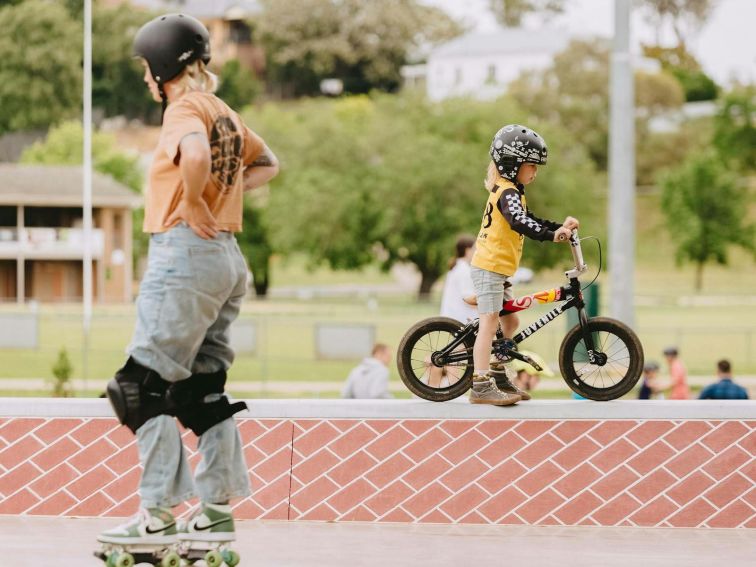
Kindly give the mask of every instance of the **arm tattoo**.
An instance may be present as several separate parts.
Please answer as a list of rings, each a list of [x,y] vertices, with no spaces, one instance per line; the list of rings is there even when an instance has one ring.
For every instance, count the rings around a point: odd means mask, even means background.
[[[268,167],[273,165],[274,163],[271,156],[267,151],[263,151],[250,165],[252,167]]]

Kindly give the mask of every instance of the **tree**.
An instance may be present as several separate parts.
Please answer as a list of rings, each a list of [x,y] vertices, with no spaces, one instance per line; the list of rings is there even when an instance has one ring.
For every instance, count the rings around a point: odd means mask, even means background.
[[[56,361],[52,368],[53,380],[53,389],[52,393],[53,397],[72,397],[74,394],[72,384],[70,379],[73,369],[66,349],[63,346],[60,350]]]
[[[523,74],[509,86],[509,91],[518,103],[541,119],[554,123],[561,123],[578,138],[580,143],[587,149],[592,159],[600,169],[606,169],[608,154],[608,80],[609,48],[604,41],[573,41],[565,51],[555,56],[553,65],[545,71]]]
[[[282,161],[282,173],[273,181],[268,212],[273,246],[278,252],[305,252],[313,264],[327,264],[334,269],[356,269],[379,260],[385,270],[399,261],[415,264],[422,277],[418,294],[423,300],[444,271],[458,234],[478,230],[486,194],[482,182],[489,159],[487,150],[504,114],[513,121],[526,119],[526,115],[510,100],[485,103],[468,100],[453,100],[434,105],[417,96],[375,95],[326,100],[306,100],[293,105],[267,104],[246,117],[255,130],[260,132]],[[529,201],[541,215],[563,218],[567,213],[591,217],[598,200],[599,180],[581,145],[575,144],[561,128],[530,123],[548,138],[555,164],[546,167]],[[528,252],[528,264],[537,268],[552,265],[560,257],[558,248],[533,243]]]
[[[253,276],[253,285],[257,297],[266,297],[270,282],[270,259],[273,253],[265,209],[250,198],[246,198],[244,203],[243,220],[243,231],[236,236],[241,250],[247,260]]]
[[[81,164],[83,160],[83,129],[81,123],[74,121],[69,121],[50,129],[46,139],[35,143],[25,150],[20,159],[20,163],[57,164],[68,164],[72,165]],[[138,163],[138,156],[125,154],[117,149],[116,140],[112,135],[100,132],[94,132],[92,140],[93,169],[110,176],[138,193],[142,191],[143,175]]]
[[[663,70],[675,77],[682,87],[685,94],[685,101],[690,102],[716,99],[719,92],[719,87],[701,68],[700,64],[693,55],[688,52],[684,46],[666,47],[655,45],[643,45],[644,56],[659,60]]]
[[[656,30],[655,45],[643,45],[644,54],[660,61],[663,69],[675,76],[683,87],[686,101],[690,102],[716,99],[719,90],[717,85],[701,68],[699,63],[688,49],[689,42],[700,30],[716,6],[718,0],[639,0],[641,11]],[[662,31],[671,28],[675,37],[673,46],[663,46]]]
[[[380,2],[366,2],[362,0],[291,0],[287,2],[263,0],[264,11],[255,26],[268,55],[268,79],[280,89],[282,95],[292,96],[318,93],[320,80],[327,78],[342,79],[346,92],[356,93],[367,92],[374,88],[392,91],[400,85],[400,68],[406,61],[411,51],[422,45],[448,39],[462,31],[444,12],[437,8],[424,5],[416,0],[384,0]]]
[[[500,24],[507,27],[519,27],[522,23],[523,18],[529,14],[536,13],[547,19],[564,12],[564,0],[489,0],[489,7]]]
[[[262,87],[260,83],[249,69],[243,68],[238,59],[232,59],[225,62],[221,69],[219,80],[220,84],[217,95],[230,106],[235,109],[240,109],[252,103],[260,94]]]
[[[715,127],[713,142],[723,159],[734,164],[741,171],[745,173],[756,171],[756,85],[738,86],[724,96],[719,110],[715,119]]]
[[[11,5],[0,8],[0,27],[3,31],[0,40],[0,135],[4,132],[45,127],[80,113],[82,76],[81,63],[82,35],[81,25],[70,18],[65,8],[58,3],[44,0],[29,0],[15,6]]]
[[[754,237],[756,233],[756,224],[749,222],[747,215],[749,199],[747,189],[738,185],[734,176],[716,152],[711,150],[691,157],[666,177],[663,182],[662,206],[672,238],[677,243],[677,263],[690,262],[696,265],[695,290],[701,290],[705,263],[716,262],[725,266],[728,262],[727,253],[729,246],[737,245],[756,253]]]
[[[655,44],[659,45],[663,44],[661,34],[668,24],[671,27],[675,36],[677,46],[686,50],[687,44],[691,37],[698,33],[715,7],[718,0],[639,0],[642,13],[653,26],[657,35]]]
[[[556,56],[551,67],[541,72],[523,74],[509,86],[509,92],[520,105],[539,119],[564,126],[573,136],[576,142],[586,148],[591,158],[600,170],[606,170],[608,158],[609,88],[609,47],[606,42],[599,40],[588,41],[573,41],[566,50]],[[682,90],[676,81],[663,72],[653,74],[640,72],[636,74],[635,91],[637,116],[636,127],[639,134],[636,138],[637,148],[641,149],[648,141],[647,130],[648,121],[660,114],[680,107],[683,102]],[[638,169],[638,176],[653,177],[654,173]]]
[[[142,80],[143,69],[132,57],[132,41],[139,27],[153,17],[151,13],[135,10],[125,2],[113,7],[97,3],[93,7],[92,34],[92,101],[93,107],[101,109],[106,116],[125,115],[129,117],[145,118],[157,112],[159,108],[152,99]]]

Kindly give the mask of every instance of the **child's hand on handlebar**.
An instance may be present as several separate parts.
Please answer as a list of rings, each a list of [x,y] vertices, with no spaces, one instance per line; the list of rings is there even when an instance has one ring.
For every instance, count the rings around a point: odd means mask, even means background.
[[[556,242],[564,242],[568,241],[571,236],[571,229],[569,229],[564,226],[562,226],[555,231],[553,241]]]
[[[571,230],[579,228],[579,223],[578,219],[575,218],[570,216],[567,216],[563,224],[563,227],[571,231]]]

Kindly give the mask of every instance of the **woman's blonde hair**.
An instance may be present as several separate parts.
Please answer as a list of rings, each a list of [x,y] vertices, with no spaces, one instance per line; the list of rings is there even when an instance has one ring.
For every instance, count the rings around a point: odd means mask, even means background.
[[[204,62],[199,59],[187,65],[178,78],[174,80],[174,87],[176,94],[180,96],[190,91],[198,91],[208,93],[214,93],[218,87],[218,77],[208,70]]]
[[[497,170],[497,168],[494,162],[491,160],[488,166],[486,178],[484,180],[484,185],[487,191],[492,192],[496,186],[500,176]]]

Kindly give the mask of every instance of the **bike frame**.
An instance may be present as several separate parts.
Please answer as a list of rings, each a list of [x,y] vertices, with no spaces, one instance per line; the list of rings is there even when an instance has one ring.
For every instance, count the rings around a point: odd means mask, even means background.
[[[509,339],[497,337],[493,342],[492,351],[511,355],[517,358],[515,345],[530,337],[570,308],[577,309],[583,337],[587,348],[588,358],[591,363],[597,363],[595,347],[592,334],[588,330],[588,318],[585,312],[585,305],[580,285],[579,276],[589,268],[584,262],[577,230],[573,230],[570,239],[571,250],[575,264],[574,268],[566,271],[565,275],[569,281],[568,285],[542,291],[505,302],[499,315],[504,315],[526,310],[536,304],[544,304],[556,302],[563,302]],[[475,319],[460,329],[455,335],[454,340],[441,350],[434,353],[431,358],[434,365],[443,366],[456,362],[464,362],[468,360],[469,354],[468,349],[461,351],[454,351],[471,336],[477,336],[479,321]]]

